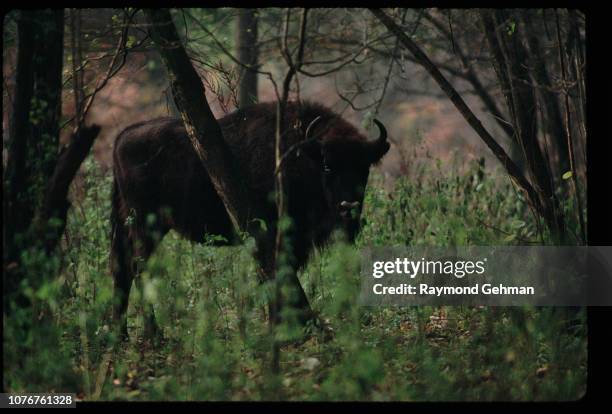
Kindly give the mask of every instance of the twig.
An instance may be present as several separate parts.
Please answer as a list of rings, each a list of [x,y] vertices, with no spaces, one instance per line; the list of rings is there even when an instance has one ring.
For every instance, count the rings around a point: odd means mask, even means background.
[[[274,173],[275,177],[278,174],[287,158],[296,150],[302,147],[314,142],[318,140],[321,133],[308,139],[310,126],[306,130],[305,136],[307,139],[294,144],[288,149],[285,152],[281,157],[275,169]],[[312,126],[320,117],[319,115],[316,119],[311,122]]]
[[[127,50],[125,47],[127,40],[127,35],[130,24],[137,10],[134,10],[131,14],[126,17],[123,29],[114,55],[103,78],[99,79],[94,90],[87,101],[81,113],[81,118],[77,121],[77,125],[81,125],[83,122],[90,108],[97,93],[104,88],[110,79],[122,68],[126,61],[127,57]],[[113,70],[122,50],[123,50],[123,55],[122,60],[118,67],[114,70]]]
[[[382,89],[381,94],[377,102],[374,112],[375,115],[378,115],[379,110],[384,98],[389,82],[392,73],[393,65],[396,59],[391,59],[387,73],[385,77]],[[396,37],[392,56],[394,56],[398,53],[400,43],[399,41],[399,37]],[[405,21],[405,19],[408,9],[404,9],[404,12],[402,16],[401,20],[402,26]]]
[[[240,61],[229,51],[225,48],[221,42],[213,35],[211,31],[207,28],[198,20],[187,11],[184,13],[193,20],[198,27],[210,36],[221,52],[227,56],[228,58],[241,67],[259,74],[265,75],[269,78],[272,78],[272,73],[267,71],[261,71],[258,67],[258,65],[250,65]]]

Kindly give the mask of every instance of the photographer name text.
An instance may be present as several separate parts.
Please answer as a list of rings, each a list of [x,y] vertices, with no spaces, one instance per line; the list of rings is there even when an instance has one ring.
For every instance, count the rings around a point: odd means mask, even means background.
[[[481,294],[488,295],[535,295],[535,289],[531,286],[506,286],[501,284],[497,285],[487,284],[475,284],[471,286],[433,286],[423,283],[416,285],[404,283],[396,286],[385,286],[382,284],[378,283],[373,285],[373,293],[377,295],[427,295],[432,296],[453,295],[477,295]]]

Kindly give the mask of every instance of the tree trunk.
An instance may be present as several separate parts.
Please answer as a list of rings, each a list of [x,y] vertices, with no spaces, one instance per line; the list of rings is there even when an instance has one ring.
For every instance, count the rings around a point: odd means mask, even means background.
[[[227,211],[235,230],[240,234],[253,226],[250,220],[249,197],[248,190],[244,184],[243,175],[223,137],[222,131],[209,106],[205,96],[205,88],[181,43],[168,9],[146,9],[145,12],[151,22],[150,33],[156,44],[167,69],[175,102],[180,112],[189,137],[198,157],[199,157]]]
[[[16,292],[21,279],[20,258],[21,251],[44,241],[32,234],[32,226],[36,213],[42,210],[47,179],[53,174],[57,161],[59,141],[59,123],[61,109],[64,15],[63,10],[42,10],[40,11],[22,11],[18,19],[18,41],[17,74],[14,105],[12,110],[4,191],[5,198],[3,215],[5,220],[3,239],[4,248],[5,284],[5,292],[11,295]],[[26,275],[38,279],[32,281],[34,285],[39,284],[41,275]]]
[[[544,51],[536,34],[537,32],[530,15],[531,10],[526,10],[519,15],[523,16],[524,28],[523,34],[527,41],[528,47],[527,51],[528,53],[527,65],[533,68],[532,73],[533,77],[538,88],[538,100],[543,108],[545,117],[545,126],[551,141],[555,147],[555,153],[558,159],[555,170],[555,177],[559,178],[564,173],[569,170],[568,148],[563,129],[563,120],[559,104],[558,93],[549,89],[552,85],[544,57]]]
[[[71,136],[69,144],[61,150],[54,170],[47,184],[42,206],[35,220],[34,233],[38,239],[44,241],[44,248],[47,255],[52,254],[60,239],[65,229],[68,210],[71,206],[68,200],[69,187],[72,182],[82,163],[89,153],[92,146],[101,129],[98,125],[93,124],[89,126],[82,126]]]
[[[61,104],[63,55],[63,11],[22,12],[18,22],[18,64],[14,106],[12,110],[6,173],[5,178],[3,213],[5,222],[3,229],[5,280],[5,293],[11,296],[17,292],[20,305],[26,305],[27,301],[19,292],[18,286],[22,278],[28,278],[31,287],[35,287],[44,281],[41,274],[24,269],[20,256],[22,251],[41,249],[47,256],[51,256],[63,233],[70,204],[67,199],[69,187],[81,164],[89,152],[100,130],[99,126],[82,127],[73,134],[68,145],[58,155]]]
[[[558,243],[564,242],[566,234],[563,213],[554,192],[554,183],[549,166],[544,156],[538,140],[537,113],[537,103],[529,72],[524,65],[527,59],[527,52],[516,31],[524,29],[515,21],[515,29],[508,33],[503,26],[507,19],[506,13],[502,10],[481,10],[480,14],[489,45],[495,61],[498,74],[514,124],[516,136],[528,166],[533,186],[537,192],[543,210],[542,215],[554,241]]]
[[[31,51],[35,48],[36,37],[34,21],[28,13],[24,12],[17,19],[18,41],[16,78],[13,107],[10,118],[7,163],[3,178],[4,183],[3,190],[3,262],[5,266],[16,261],[18,257],[18,249],[15,242],[15,235],[24,232],[29,222],[28,217],[28,204],[23,193],[25,188],[26,151],[28,146],[29,122],[29,116],[34,87],[34,55]]]
[[[244,8],[246,9],[239,9],[236,24],[236,53],[238,61],[249,66],[256,67],[258,59],[257,38],[258,23],[257,22],[256,9]],[[239,67],[238,104],[241,107],[258,102],[258,82],[257,73],[253,70],[243,67]]]

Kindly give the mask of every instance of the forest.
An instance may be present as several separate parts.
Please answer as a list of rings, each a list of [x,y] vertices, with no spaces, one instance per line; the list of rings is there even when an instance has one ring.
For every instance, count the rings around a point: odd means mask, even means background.
[[[587,381],[587,324],[585,308],[452,306],[363,306],[358,303],[360,254],[368,246],[582,246],[587,244],[586,17],[579,9],[244,8],[176,9],[70,9],[9,10],[3,21],[3,390],[12,393],[74,393],[78,401],[571,401],[584,397]]]

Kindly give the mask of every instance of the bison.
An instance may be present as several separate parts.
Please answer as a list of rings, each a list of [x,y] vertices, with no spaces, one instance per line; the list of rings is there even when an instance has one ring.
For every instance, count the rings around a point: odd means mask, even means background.
[[[189,240],[203,242],[207,235],[223,236],[212,238],[219,244],[237,242],[231,221],[188,137],[182,119],[160,118],[128,126],[117,136],[113,150],[112,231],[111,261],[116,302],[113,311],[115,322],[119,324],[121,335],[127,339],[127,316],[128,298],[133,279],[138,276],[139,268],[171,228]],[[353,241],[359,230],[362,205],[370,167],[380,161],[389,148],[386,131],[381,122],[374,120],[381,133],[376,140],[370,141],[354,127],[329,109],[316,103],[290,102],[287,106],[282,129],[282,153],[286,154],[283,170],[288,213],[293,224],[288,234],[293,250],[291,268],[295,271],[290,281],[298,293],[291,305],[297,309],[309,310],[308,301],[297,279],[297,270],[304,266],[314,246],[322,246],[336,228],[343,229],[349,241]],[[230,150],[252,198],[250,216],[264,221],[267,225],[263,236],[256,240],[256,258],[264,267],[270,264],[271,246],[276,234],[277,213],[273,195],[275,184],[275,134],[276,102],[252,105],[238,110],[218,120]],[[151,306],[145,319],[145,336],[155,335],[158,331]]]

